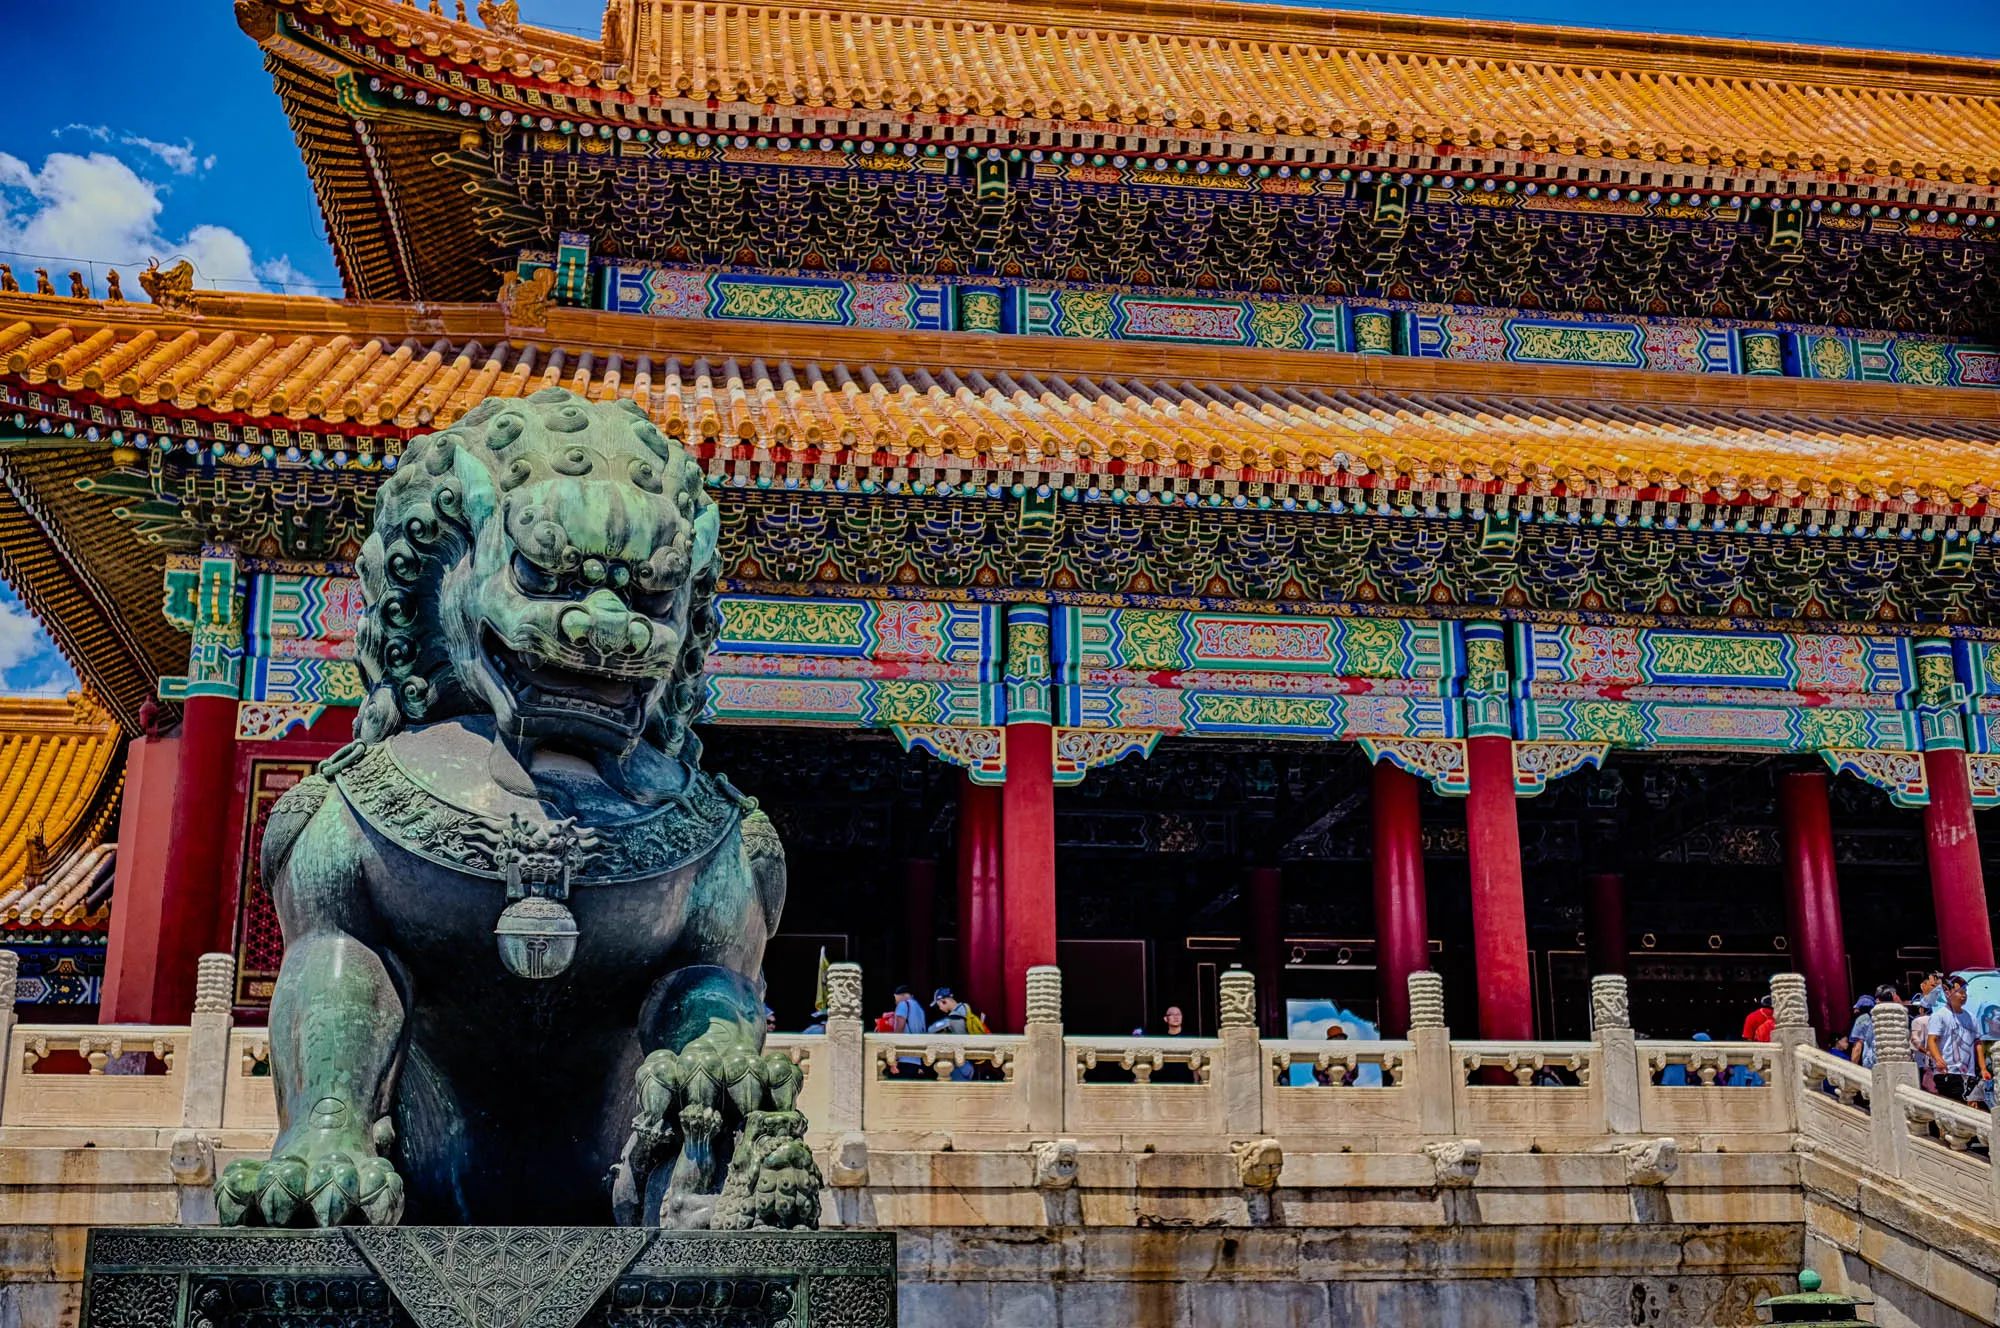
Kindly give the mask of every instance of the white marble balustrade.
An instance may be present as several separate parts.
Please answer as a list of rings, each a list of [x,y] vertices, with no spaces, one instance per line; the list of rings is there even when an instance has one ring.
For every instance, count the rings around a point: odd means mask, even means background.
[[[1920,1091],[1908,1061],[1867,1069],[1815,1049],[1804,1026],[1782,1027],[1773,1043],[1636,1039],[1614,1013],[1591,1040],[1559,1042],[1455,1040],[1434,1021],[1413,1030],[1410,1041],[1334,1042],[1260,1038],[1240,1012],[1213,1038],[1065,1036],[1060,1025],[1059,974],[1039,969],[1037,1014],[1024,1035],[865,1034],[853,1013],[831,1020],[827,1035],[771,1035],[766,1046],[802,1066],[801,1104],[822,1147],[859,1135],[885,1143],[941,1134],[977,1149],[1012,1150],[1061,1135],[1127,1150],[1217,1146],[1260,1137],[1311,1150],[1420,1155],[1446,1141],[1483,1140],[1487,1149],[1590,1151],[1628,1148],[1632,1139],[1679,1139],[1683,1149],[1793,1148],[1903,1179],[1948,1204],[2000,1219],[2000,1180],[1989,1158],[1994,1136],[1988,1114]],[[277,1125],[268,1035],[260,1028],[229,1028],[227,1010],[204,1009],[190,1026],[19,1025],[10,1029],[0,1072],[0,1143],[79,1147],[115,1132],[218,1129],[225,1149],[265,1148]]]

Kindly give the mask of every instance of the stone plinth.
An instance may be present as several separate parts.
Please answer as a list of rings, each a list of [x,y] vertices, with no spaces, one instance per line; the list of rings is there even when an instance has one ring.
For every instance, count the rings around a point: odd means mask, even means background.
[[[236,1328],[251,1324],[311,1324],[315,1328],[638,1328],[652,1325],[721,1322],[753,1328],[887,1328],[896,1322],[896,1235],[883,1232],[663,1232],[624,1228],[353,1228],[307,1231],[178,1227],[92,1229],[86,1258],[82,1322],[89,1328]]]

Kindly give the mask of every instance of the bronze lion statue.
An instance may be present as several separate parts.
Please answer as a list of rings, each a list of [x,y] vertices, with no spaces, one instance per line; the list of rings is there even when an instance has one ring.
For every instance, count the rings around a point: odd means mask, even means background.
[[[282,1128],[270,1160],[233,1162],[218,1180],[218,1209],[229,1224],[603,1224],[730,1228],[817,1225],[819,1179],[796,1107],[800,1067],[763,1051],[762,955],[785,901],[784,854],[769,820],[722,778],[705,773],[691,725],[715,633],[718,516],[697,464],[632,402],[597,403],[551,388],[517,400],[486,400],[449,429],[413,440],[382,489],[358,567],[366,605],[356,649],[366,688],[353,742],[285,795],[270,814],[261,859],[288,942],[271,1009],[270,1046]]]

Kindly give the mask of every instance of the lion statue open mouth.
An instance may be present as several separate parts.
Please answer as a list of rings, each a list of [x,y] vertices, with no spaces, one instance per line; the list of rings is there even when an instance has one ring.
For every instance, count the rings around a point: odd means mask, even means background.
[[[691,724],[715,632],[718,514],[696,463],[629,401],[595,404],[553,387],[521,400],[486,400],[449,430],[413,440],[382,492],[358,567],[367,608],[356,641],[367,692],[353,742],[283,797],[267,822],[262,858],[288,943],[271,1010],[271,1058],[282,1127],[270,1161],[236,1161],[217,1182],[222,1219],[231,1224],[600,1224],[604,1219],[692,1227],[816,1226],[820,1179],[795,1105],[802,1072],[787,1057],[762,1055],[762,954],[787,888],[781,844],[755,803],[701,768]]]

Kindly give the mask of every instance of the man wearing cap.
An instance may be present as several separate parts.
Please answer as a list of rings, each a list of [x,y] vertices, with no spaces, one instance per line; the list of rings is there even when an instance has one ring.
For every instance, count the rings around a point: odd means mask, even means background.
[[[1874,996],[1864,995],[1856,1000],[1853,1007],[1856,1017],[1847,1039],[1849,1058],[1855,1063],[1865,1068],[1872,1068],[1876,1060],[1872,1011],[1877,1002]]]
[[[930,1023],[927,1032],[933,1034],[967,1035],[969,1008],[956,999],[949,987],[939,987],[934,994],[933,1005],[941,1017]],[[975,1074],[973,1063],[967,1061],[954,1069],[950,1077],[956,1080],[971,1080]]]
[[[934,992],[933,1005],[940,1017],[931,1022],[926,1030],[930,1034],[947,1034],[964,1035],[968,1033],[966,1007],[958,1001],[948,987],[940,987]]]
[[[1964,1101],[1972,1096],[1972,1090],[1989,1077],[1985,1055],[1974,1019],[1965,1009],[1967,986],[1964,978],[1954,975],[1945,979],[1946,1006],[1932,1014],[1930,1020],[1929,1053],[1937,1068],[1935,1079],[1937,1093],[1952,1100]]]

